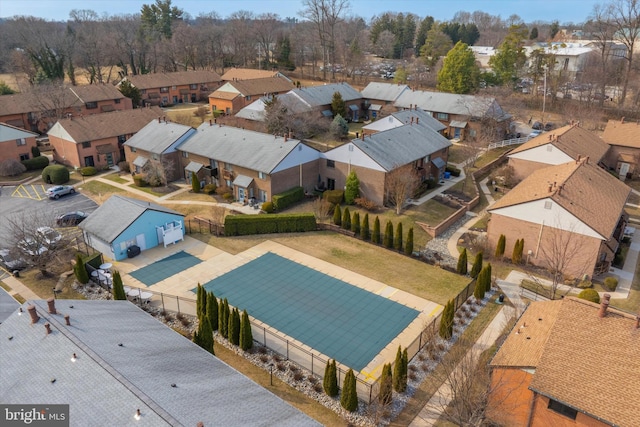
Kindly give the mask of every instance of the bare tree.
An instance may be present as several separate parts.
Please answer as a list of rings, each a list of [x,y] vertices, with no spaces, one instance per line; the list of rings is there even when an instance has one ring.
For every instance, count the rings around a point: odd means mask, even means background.
[[[618,104],[623,105],[625,100],[633,64],[633,57],[637,41],[640,36],[640,0],[611,0],[606,11],[606,18],[612,25],[615,32],[615,37],[626,46],[626,54],[624,58],[627,62],[626,70],[623,81],[623,87],[621,96]]]
[[[258,16],[253,25],[254,37],[258,44],[258,68],[269,68],[274,61],[272,57],[272,53],[281,24],[279,17],[276,13],[266,13]]]
[[[391,171],[387,173],[385,181],[386,200],[388,204],[395,207],[396,213],[399,216],[408,198],[409,198],[413,195],[419,184],[419,180],[411,165],[404,165],[406,166],[396,167]]]
[[[167,176],[173,173],[175,166],[172,160],[162,157],[161,160],[156,160],[150,159],[144,166],[142,171],[145,181],[154,187],[167,185]]]

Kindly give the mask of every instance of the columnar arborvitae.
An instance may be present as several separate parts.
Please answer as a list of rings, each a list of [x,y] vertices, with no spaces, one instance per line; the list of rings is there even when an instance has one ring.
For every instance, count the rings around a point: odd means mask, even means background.
[[[396,230],[394,244],[394,248],[398,251],[402,251],[403,247],[403,229],[402,224],[400,221],[397,225]]]
[[[357,410],[358,406],[358,400],[356,386],[356,379],[353,370],[349,369],[346,374],[344,380],[342,393],[340,402],[342,407],[349,412],[353,412]]]
[[[497,259],[501,259],[504,255],[506,244],[506,236],[503,234],[500,235],[496,248],[495,255],[496,260]]]
[[[204,317],[199,323],[197,332],[194,334],[193,341],[195,343],[212,354],[215,354],[214,349],[214,345],[213,334],[210,323],[206,317]]]
[[[196,174],[192,172],[191,176],[192,180],[191,178],[192,191],[195,193],[199,193],[200,191],[200,183],[198,178]]]
[[[393,386],[392,371],[391,364],[385,364],[383,367],[381,376],[380,381],[379,402],[384,405],[390,404],[392,400],[392,394]]]
[[[212,331],[218,331],[218,303],[216,298],[213,292],[206,293],[207,298],[206,311],[206,316],[210,323]]]
[[[229,314],[228,333],[228,339],[231,344],[235,345],[239,345],[240,327],[240,317],[239,312],[237,308],[233,308]]]
[[[393,372],[393,387],[395,391],[399,393],[405,391],[407,382],[406,376],[404,372],[403,357],[401,346],[399,346],[396,355]]]
[[[518,263],[522,263],[523,258],[524,246],[524,238],[519,240],[521,241],[520,242],[518,248]]]
[[[405,382],[404,386],[406,391],[407,386],[408,376],[408,351],[406,347],[403,351],[403,355],[402,359],[403,363],[403,371]]]
[[[372,242],[376,244],[380,244],[381,239],[380,232],[380,222],[378,217],[376,216],[374,223],[373,231],[371,237]]]
[[[453,300],[450,300],[445,306],[441,316],[441,320],[439,329],[439,333],[440,337],[446,340],[450,339],[452,337],[453,331],[454,305]]]
[[[515,241],[514,247],[512,253],[512,263],[515,264],[519,264],[521,260],[521,255],[519,251],[520,245],[520,239],[519,239]]]
[[[324,375],[323,384],[323,388],[325,392],[328,396],[333,397],[337,396],[339,391],[337,381],[337,369],[335,360],[328,360]]]
[[[83,260],[81,255],[78,252],[76,255],[74,270],[75,276],[79,283],[84,284],[89,283],[89,275],[87,271]]]
[[[368,213],[365,213],[364,218],[363,218],[360,230],[360,237],[365,241],[370,239],[370,235],[369,220]]]
[[[207,300],[206,291],[203,286],[202,287],[199,282],[197,285],[196,300],[196,315],[200,321],[206,314],[206,306]]]
[[[220,301],[219,314],[219,332],[223,337],[228,338],[228,330],[229,308],[227,298],[223,299],[225,300]]]
[[[414,246],[413,237],[413,227],[411,227],[408,231],[404,250],[405,254],[411,256],[413,253]]]
[[[252,331],[250,321],[248,314],[245,309],[242,314],[240,330],[240,346],[242,350],[246,351],[252,348],[253,342]]]
[[[350,230],[351,228],[351,215],[350,211],[348,207],[345,207],[343,211],[342,224],[342,228],[346,230]]]
[[[124,288],[120,273],[116,270],[113,274],[113,280],[112,278],[113,286],[113,296],[114,300],[126,300],[127,296],[124,290]]]
[[[474,260],[470,274],[471,277],[475,279],[478,275],[482,268],[483,262],[483,254],[482,252],[478,252]]]
[[[386,225],[384,237],[383,241],[383,245],[387,248],[392,248],[393,246],[393,226],[391,222],[392,221],[388,221]]]
[[[491,263],[488,263],[485,268],[487,269],[487,275],[486,286],[485,290],[488,292],[491,291],[492,281],[492,268]]]
[[[334,209],[333,222],[335,225],[340,226],[341,226],[342,220],[342,216],[341,209],[339,204],[336,204]]]
[[[486,272],[486,268],[483,268],[478,275],[476,280],[476,284],[474,290],[474,297],[478,300],[480,300],[484,298],[486,286],[485,280]]]
[[[459,274],[466,275],[468,267],[467,252],[466,248],[463,248],[460,254],[457,265],[457,271]]]
[[[352,216],[351,227],[351,231],[358,235],[360,234],[360,219],[359,212],[355,211]]]

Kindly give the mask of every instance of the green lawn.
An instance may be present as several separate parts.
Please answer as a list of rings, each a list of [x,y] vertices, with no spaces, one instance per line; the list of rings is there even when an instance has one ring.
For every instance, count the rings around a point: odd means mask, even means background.
[[[137,186],[133,183],[127,185],[130,186],[128,187],[134,188],[137,190],[142,191],[157,197],[161,197],[167,194],[168,193],[163,193],[155,191],[154,191],[153,187],[139,187]]]
[[[453,164],[458,164],[466,160],[467,155],[466,148],[462,146],[456,145],[452,145],[449,149],[448,163]]]
[[[522,281],[520,286],[525,289],[529,290],[547,298],[551,299],[551,287],[546,285],[529,280],[525,280]],[[575,290],[564,291],[558,288],[555,293],[555,300],[560,299],[567,295],[577,295],[580,291],[579,289]]]
[[[112,173],[110,174],[104,175],[103,178],[107,179],[120,184],[128,184],[130,181],[127,180],[121,177],[120,177],[119,173]]]

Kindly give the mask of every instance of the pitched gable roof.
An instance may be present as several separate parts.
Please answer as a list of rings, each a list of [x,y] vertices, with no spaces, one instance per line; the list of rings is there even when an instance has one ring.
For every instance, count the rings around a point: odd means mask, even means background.
[[[136,133],[152,120],[156,119],[164,114],[159,107],[151,107],[129,110],[113,111],[113,112],[67,118],[61,119],[48,131],[48,135],[57,137],[77,143],[98,140],[123,135],[128,135]]]
[[[186,141],[180,145],[179,150],[203,156],[208,158],[257,171],[269,173],[277,167],[283,159],[299,145],[300,141],[293,139],[286,139],[268,134],[227,126],[214,126],[204,123],[198,127],[197,132]]]
[[[594,163],[598,163],[606,153],[609,147],[605,142],[596,135],[576,125],[567,125],[556,130],[542,134],[528,141],[511,151],[509,155],[523,152],[547,144],[551,144],[572,158],[577,159],[581,157],[589,157]]]
[[[599,305],[573,297],[567,297],[562,302],[548,339],[545,345],[530,386],[532,390],[600,419],[609,424],[630,427],[635,426],[640,418],[640,359],[637,354],[640,347],[640,329],[635,327],[635,316],[610,308],[605,317],[598,317]]]
[[[124,99],[125,97],[116,87],[110,84],[94,84],[90,85],[72,86],[68,88],[78,100],[73,103],[81,105],[89,102],[96,102],[117,99]]]
[[[586,158],[578,162],[570,162],[565,164],[539,169],[531,174],[488,209],[491,212],[501,208],[512,206],[546,198],[550,198],[559,205],[600,234],[603,238],[608,239],[614,231],[631,190],[629,187],[599,167],[588,163]]]
[[[255,96],[257,95],[262,96],[266,94],[287,92],[295,87],[289,80],[278,77],[269,77],[267,78],[262,78],[227,82],[225,85],[230,85],[238,91],[243,96]],[[224,92],[223,87],[214,92],[211,96],[215,96],[219,92]]]
[[[602,139],[608,144],[633,148],[640,148],[640,123],[634,122],[624,122],[624,118],[621,120],[609,120],[602,135]]]
[[[118,195],[113,195],[93,212],[87,219],[80,223],[79,227],[85,231],[92,234],[109,243],[113,242],[116,238],[144,213],[148,210],[183,216],[182,214],[157,204],[130,198]]]
[[[194,71],[186,71],[167,73],[157,73],[129,76],[125,78],[133,85],[139,89],[149,89],[182,85],[213,83],[222,81],[221,77],[213,71],[209,70],[198,70]]]
[[[355,100],[362,99],[362,94],[348,84],[344,83],[335,83],[309,87],[299,88],[291,90],[289,93],[293,94],[301,99],[313,108],[316,107],[330,105],[332,101],[334,93],[338,92],[342,97],[343,101],[347,102]]]
[[[410,163],[452,145],[450,141],[428,126],[422,125],[405,125],[366,136],[362,139],[355,139],[351,142],[387,171],[391,171],[399,167]]]
[[[385,83],[371,82],[361,91],[362,97],[366,99],[382,100],[390,102],[395,102],[404,91],[410,90],[408,85]]]
[[[231,68],[225,72],[221,78],[225,81],[240,80],[248,80],[255,79],[281,76],[287,78],[278,71],[274,71],[253,69],[237,68]]]
[[[23,138],[37,137],[39,135],[33,132],[22,129],[5,123],[0,123],[0,142],[8,141]]]
[[[404,91],[398,98],[393,105],[399,108],[409,108],[416,106],[425,111],[436,112],[460,115],[481,118],[490,118],[501,121],[512,117],[502,109],[494,98],[469,95],[462,95],[438,92],[420,91]]]
[[[200,420],[207,424],[228,425],[320,426],[317,422],[157,320],[129,301],[63,300],[57,299],[55,303],[58,314],[49,314],[46,300],[29,301],[34,305],[40,318],[37,323],[32,324],[25,305],[21,317],[16,311],[0,325],[0,400],[5,404],[44,402],[48,404],[71,404],[70,413],[73,425],[196,426]],[[69,314],[71,326],[65,326],[63,314]],[[50,323],[52,332],[46,336],[44,322]],[[141,410],[141,420],[133,419],[137,409]],[[75,352],[76,362],[69,361]]]
[[[157,154],[162,154],[175,143],[188,137],[196,131],[192,127],[176,123],[157,120],[152,120],[132,137],[125,142],[125,145],[146,151]]]

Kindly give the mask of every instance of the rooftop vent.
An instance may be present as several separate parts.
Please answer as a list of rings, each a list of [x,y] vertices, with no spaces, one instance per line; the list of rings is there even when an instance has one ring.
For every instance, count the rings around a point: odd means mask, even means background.
[[[48,322],[44,324],[46,331],[46,332],[48,336],[51,332],[51,328],[49,323]]]
[[[57,314],[57,312],[55,306],[55,298],[53,297],[51,297],[47,299],[48,309],[49,313],[52,314]]]
[[[31,318],[31,323],[33,324],[38,322],[40,318],[39,317],[36,312],[36,308],[34,305],[30,305],[27,307],[27,311],[28,311]]]
[[[64,315],[65,323],[67,326],[71,326],[70,321],[70,316],[68,315]]]
[[[605,293],[602,300],[600,305],[600,309],[598,314],[600,318],[604,318],[606,315],[609,304],[610,296],[611,298],[610,294],[606,293]]]

